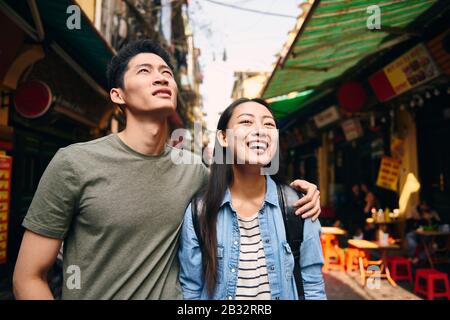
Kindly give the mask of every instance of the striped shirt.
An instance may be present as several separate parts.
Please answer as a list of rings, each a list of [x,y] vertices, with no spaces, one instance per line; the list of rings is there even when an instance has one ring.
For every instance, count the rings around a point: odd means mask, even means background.
[[[240,254],[236,295],[236,300],[245,299],[250,299],[267,300],[271,299],[271,295],[265,256],[262,239],[260,233],[258,213],[250,218],[238,217],[238,219],[240,230]]]

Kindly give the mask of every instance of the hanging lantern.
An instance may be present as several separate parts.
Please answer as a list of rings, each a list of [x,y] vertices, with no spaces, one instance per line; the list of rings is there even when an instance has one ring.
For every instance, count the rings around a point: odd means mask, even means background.
[[[365,104],[367,100],[367,95],[365,90],[363,86],[359,82],[353,81],[348,81],[340,86],[337,93],[340,107],[349,112],[357,112],[361,110]]]

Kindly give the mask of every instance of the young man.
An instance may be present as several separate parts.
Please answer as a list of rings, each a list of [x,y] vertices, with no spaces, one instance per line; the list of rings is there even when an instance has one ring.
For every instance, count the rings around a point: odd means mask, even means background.
[[[52,266],[64,239],[64,268],[63,299],[181,299],[181,292],[177,277],[179,266],[176,256],[180,229],[184,211],[193,195],[206,183],[208,172],[202,164],[175,164],[171,155],[172,148],[166,145],[169,117],[176,107],[178,89],[174,77],[169,55],[159,45],[148,40],[142,40],[126,46],[112,59],[108,71],[111,100],[125,109],[126,127],[124,131],[85,143],[78,143],[59,150],[44,173],[23,224],[26,229],[16,265],[14,276],[14,291],[17,299],[53,299],[46,280],[47,271]],[[297,179],[294,186],[308,193],[298,204],[304,215],[316,218],[320,214],[319,195],[316,186]]]

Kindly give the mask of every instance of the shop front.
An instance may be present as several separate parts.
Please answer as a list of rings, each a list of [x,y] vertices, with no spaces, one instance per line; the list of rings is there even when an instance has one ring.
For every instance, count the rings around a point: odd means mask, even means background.
[[[450,73],[447,67],[450,57],[444,46],[450,34],[447,30],[430,40],[417,44],[409,50],[370,77],[369,80],[380,104],[392,109],[394,117],[391,140],[391,155],[398,160],[401,165],[398,188],[399,194],[408,193],[409,203],[400,204],[400,211],[408,217],[410,212],[422,201],[427,202],[437,210],[445,221],[449,221],[449,208],[450,194],[448,189],[449,169],[450,165],[448,152],[448,148],[443,146],[442,142],[449,138],[449,108],[450,94],[448,77]],[[414,192],[409,192],[406,180],[408,174],[412,174],[420,185],[419,189]]]

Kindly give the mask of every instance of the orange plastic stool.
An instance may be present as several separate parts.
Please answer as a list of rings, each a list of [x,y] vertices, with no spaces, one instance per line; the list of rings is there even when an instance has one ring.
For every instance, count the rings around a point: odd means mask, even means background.
[[[330,270],[340,270],[344,272],[345,272],[345,253],[343,249],[336,246],[337,247],[333,247],[327,251],[326,255],[324,255],[324,265],[322,271],[326,273]]]
[[[324,257],[327,256],[327,252],[329,252],[333,250],[332,247],[334,247],[337,243],[337,239],[335,235],[331,234],[321,234],[321,242],[323,254]]]
[[[346,270],[347,272],[351,272],[354,270],[358,270],[360,267],[359,262],[359,258],[362,258],[363,260],[364,267],[367,267],[368,263],[368,257],[365,252],[365,251],[357,249],[358,248],[347,248],[345,254],[346,252]]]
[[[450,290],[449,286],[448,275],[435,269],[417,269],[416,274],[414,292],[416,294],[421,294],[425,295],[428,300],[432,300],[439,297],[445,297],[450,300]],[[435,280],[440,280],[444,282],[445,290],[442,292],[437,292],[435,286]],[[425,286],[420,286],[420,279],[425,279]]]
[[[331,234],[321,234],[321,241],[323,250],[326,250],[328,247],[333,246],[337,244],[337,239],[335,235]]]
[[[400,280],[408,280],[412,286],[413,282],[412,273],[411,262],[410,260],[404,257],[400,256],[390,256],[392,257],[388,257],[388,265],[390,270],[390,274],[393,280],[397,281]]]
[[[322,269],[323,272],[327,272],[330,270],[335,269],[340,270],[345,272],[345,254],[343,249],[338,246],[336,236],[331,234],[322,234],[321,236],[323,252],[324,260],[324,265]]]

